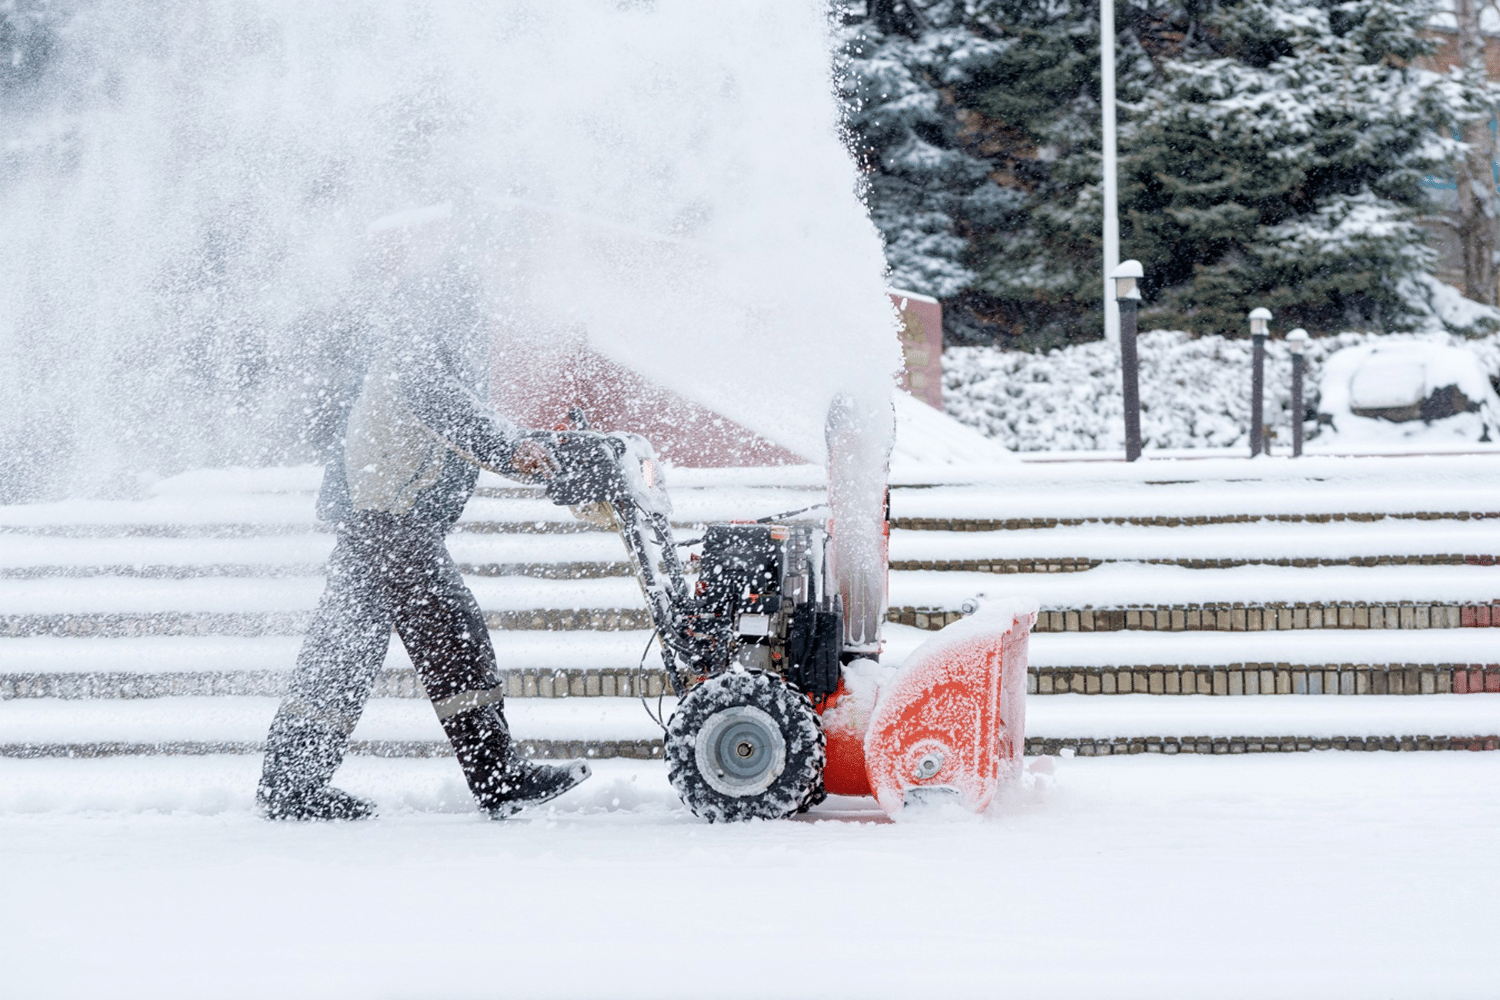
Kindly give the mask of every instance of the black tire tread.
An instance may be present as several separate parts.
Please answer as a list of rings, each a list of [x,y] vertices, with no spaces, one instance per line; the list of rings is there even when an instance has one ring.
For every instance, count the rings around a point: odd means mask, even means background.
[[[682,800],[694,814],[710,822],[731,822],[758,819],[780,819],[802,812],[821,799],[823,770],[826,762],[826,739],[819,716],[806,696],[778,675],[763,672],[734,670],[713,676],[688,692],[668,722],[665,749],[670,781]],[[785,770],[765,792],[757,796],[734,797],[722,794],[710,786],[697,769],[695,736],[712,714],[733,705],[753,705],[767,712],[779,723],[787,743]]]

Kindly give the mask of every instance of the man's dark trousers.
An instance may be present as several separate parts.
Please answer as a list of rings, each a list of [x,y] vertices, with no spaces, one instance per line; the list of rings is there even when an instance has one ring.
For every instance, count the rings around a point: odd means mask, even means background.
[[[509,759],[510,741],[503,718],[503,690],[483,616],[443,543],[449,523],[433,523],[402,515],[367,511],[349,513],[340,525],[327,573],[327,584],[298,657],[288,690],[271,727],[262,786],[284,793],[325,787],[338,767],[382,667],[393,627],[411,656],[417,674],[455,746],[471,787],[479,797],[493,770]],[[482,744],[481,760],[474,759],[475,744]]]

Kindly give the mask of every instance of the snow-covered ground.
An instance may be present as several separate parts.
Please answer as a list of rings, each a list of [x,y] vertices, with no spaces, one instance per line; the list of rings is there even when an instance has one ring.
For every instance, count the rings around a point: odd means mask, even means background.
[[[1486,937],[1500,876],[1500,754],[1320,754],[1220,758],[1045,759],[984,818],[890,824],[869,800],[833,799],[798,821],[707,827],[679,805],[658,762],[600,762],[593,779],[545,811],[497,825],[476,816],[452,760],[350,760],[341,780],[381,804],[379,819],[347,826],[273,826],[253,817],[250,799],[259,762],[250,758],[0,762],[0,995],[29,998],[494,997],[911,997],[1322,998],[1493,996],[1497,977]]]
[[[548,809],[503,825],[480,820],[453,760],[351,757],[338,781],[380,804],[378,820],[349,826],[278,826],[256,819],[252,802],[257,756],[0,759],[0,997],[753,997],[1044,997],[1487,996],[1498,979],[1482,938],[1500,882],[1500,753],[1315,753],[1038,758],[983,818],[921,815],[893,825],[871,800],[833,799],[796,821],[705,826],[680,806],[659,761],[599,760],[595,778]],[[1053,463],[960,464],[896,464],[892,502],[896,518],[1097,518],[1081,525],[996,531],[894,531],[895,560],[1110,559],[1088,572],[1007,574],[906,570],[891,574],[893,604],[956,605],[976,592],[1029,593],[1056,607],[1315,601],[1487,602],[1500,595],[1500,569],[1474,565],[1191,568],[1131,561],[1497,554],[1497,519],[1458,518],[1498,510],[1500,465],[1494,456]],[[143,487],[140,499],[0,507],[0,613],[11,616],[164,611],[308,612],[317,599],[331,537],[312,526],[313,469],[200,472]],[[1500,734],[1500,695],[1159,697],[1134,694],[1029,698],[1027,735],[1044,738],[1466,736]],[[1036,633],[1030,661],[1041,668],[1276,663],[1450,664],[1496,660],[1490,628],[1374,631]],[[263,738],[276,699],[247,691],[236,696],[0,700],[0,744],[251,744]],[[117,638],[38,635],[0,639],[0,674],[289,670],[296,636],[163,635]],[[461,563],[618,564],[620,541],[606,533],[504,533],[493,526],[557,521],[567,514],[489,479],[450,546]],[[819,500],[822,471],[798,467],[774,471],[670,470],[680,521],[790,511]],[[542,740],[653,740],[660,732],[635,698],[513,698],[506,708],[518,737]],[[492,631],[502,667],[633,669],[649,636],[638,630]],[[641,606],[628,575],[577,580],[471,576],[485,608]],[[420,698],[376,698],[355,733],[360,740],[441,741],[433,710]],[[1394,516],[1304,524],[1275,520],[1169,527],[1115,523],[1122,518],[1281,517],[1352,513]],[[890,624],[884,660],[897,665],[933,633]],[[411,665],[395,642],[386,666]]]

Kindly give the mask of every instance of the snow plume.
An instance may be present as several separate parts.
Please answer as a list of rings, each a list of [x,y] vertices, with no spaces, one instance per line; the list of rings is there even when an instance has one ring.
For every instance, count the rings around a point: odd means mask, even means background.
[[[826,10],[812,0],[548,3],[544,0],[150,0],[73,0],[64,10],[49,71],[21,99],[0,100],[0,386],[0,498],[120,491],[144,471],[313,459],[333,441],[389,265],[371,222],[400,212],[410,224],[446,216],[462,221],[520,211],[567,223],[566,274],[528,274],[524,290],[493,264],[519,256],[507,224],[451,226],[449,250],[485,279],[495,316],[524,299],[530,336],[607,335],[598,349],[676,388],[703,372],[699,394],[758,405],[776,438],[822,453],[822,417],[835,395],[880,396],[899,360],[879,238],[856,197],[856,171],[839,139]]]
[[[950,348],[944,352],[945,410],[1014,451],[1123,450],[1123,416],[1118,348],[1100,341],[1035,354],[979,348]],[[1142,433],[1147,448],[1175,449],[1249,447],[1251,341],[1170,331],[1150,331],[1139,338]],[[1492,381],[1500,381],[1500,334],[1469,340],[1436,330],[1408,335],[1346,333],[1307,342],[1306,402],[1319,407],[1318,388],[1325,361],[1340,349],[1364,345],[1427,344],[1466,348],[1478,361],[1478,370]],[[1267,425],[1273,434],[1272,453],[1286,453],[1290,447],[1290,358],[1283,340],[1268,340],[1265,390]],[[1319,436],[1319,427],[1310,421],[1304,426],[1310,442]]]

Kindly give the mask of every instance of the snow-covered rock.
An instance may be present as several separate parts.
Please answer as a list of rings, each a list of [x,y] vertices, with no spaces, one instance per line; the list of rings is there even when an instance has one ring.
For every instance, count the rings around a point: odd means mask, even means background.
[[[1386,441],[1449,443],[1456,439],[1462,441],[1493,440],[1493,431],[1500,430],[1500,400],[1474,353],[1466,348],[1422,341],[1399,341],[1391,343],[1369,343],[1340,350],[1326,360],[1319,384],[1319,420],[1329,422],[1328,435],[1342,443],[1366,443]]]

